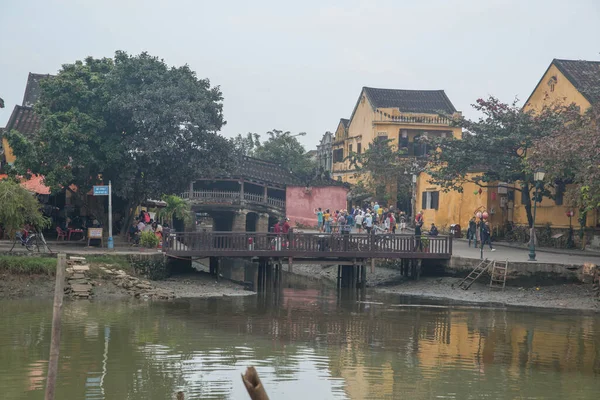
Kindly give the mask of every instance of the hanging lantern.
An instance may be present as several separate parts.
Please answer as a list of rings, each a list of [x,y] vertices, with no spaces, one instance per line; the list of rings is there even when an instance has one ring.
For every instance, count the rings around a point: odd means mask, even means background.
[[[476,215],[477,218],[481,219],[482,217],[482,213],[481,212],[477,212]]]
[[[482,215],[483,219],[487,219],[489,216],[488,212],[483,212]]]
[[[476,189],[473,193],[475,194],[473,195],[477,195],[478,193],[478,192]]]
[[[566,216],[569,217],[573,217],[574,215],[574,211],[572,210],[570,210],[566,212]]]
[[[491,195],[491,200],[494,201],[495,201],[497,196],[496,197],[496,192],[492,192]]]
[[[481,194],[482,194],[482,190],[483,189],[479,188],[478,193]]]

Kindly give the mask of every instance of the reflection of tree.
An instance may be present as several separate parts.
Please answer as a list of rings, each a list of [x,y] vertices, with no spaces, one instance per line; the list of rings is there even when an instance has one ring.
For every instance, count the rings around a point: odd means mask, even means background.
[[[269,370],[262,380],[273,382],[299,378],[308,361],[321,375],[341,379],[349,398],[399,398],[426,399],[450,393],[459,398],[476,397],[473,387],[486,391],[491,398],[543,397],[549,393],[560,395],[576,389],[584,396],[598,389],[590,379],[599,372],[600,338],[593,333],[600,331],[600,323],[592,317],[570,316],[550,316],[500,310],[470,310],[418,307],[399,307],[358,303],[359,298],[349,299],[344,307],[336,306],[337,298],[333,296],[301,302],[287,302],[284,295],[280,307],[266,306],[255,297],[150,304],[142,303],[66,303],[65,308],[58,398],[84,398],[92,392],[85,385],[87,378],[101,376],[104,347],[104,326],[111,327],[105,382],[105,398],[169,398],[181,388],[193,399],[214,396],[217,390],[230,390],[230,379],[218,380],[214,372],[239,369],[253,362]],[[11,350],[0,352],[0,385],[6,398],[18,398],[29,385],[26,374],[15,374],[10,371],[36,371],[47,357],[50,337],[50,304],[10,303],[0,303],[0,344],[11,343]],[[301,299],[306,293],[290,293]],[[549,375],[553,379],[540,387]]]

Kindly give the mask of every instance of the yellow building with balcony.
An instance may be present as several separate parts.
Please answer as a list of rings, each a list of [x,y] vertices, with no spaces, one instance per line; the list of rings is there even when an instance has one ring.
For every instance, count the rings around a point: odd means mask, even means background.
[[[360,178],[346,157],[354,152],[360,154],[373,142],[380,139],[390,140],[390,145],[406,149],[406,157],[416,160],[424,157],[432,150],[428,144],[417,139],[426,138],[453,136],[461,139],[461,129],[451,126],[452,119],[440,115],[457,116],[458,112],[443,90],[406,90],[363,87],[352,113],[350,119],[341,119],[335,132],[332,148],[333,154],[333,164],[332,175],[334,179],[353,184],[359,183]],[[412,191],[413,204],[409,213],[412,214],[421,208],[420,199],[424,198],[424,206],[437,210],[444,201],[445,194],[438,190],[431,191],[425,183],[419,185],[419,182],[426,182],[427,178],[424,174],[419,174]],[[394,200],[387,206],[396,205]],[[419,193],[419,188],[428,193]]]

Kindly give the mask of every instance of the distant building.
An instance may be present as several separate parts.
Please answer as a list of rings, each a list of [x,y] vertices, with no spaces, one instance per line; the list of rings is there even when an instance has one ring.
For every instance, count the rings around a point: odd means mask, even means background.
[[[317,161],[317,157],[318,153],[317,150],[311,150],[307,152],[306,151],[306,155],[309,160],[316,163]]]
[[[319,167],[326,171],[330,173],[332,172],[332,146],[333,134],[327,130],[323,136],[321,140],[319,145],[317,145],[317,162]]]
[[[35,133],[39,128],[40,122],[39,118],[33,111],[33,107],[39,97],[41,89],[39,84],[40,80],[50,77],[52,75],[29,73],[27,84],[25,91],[22,105],[15,105],[15,106],[4,130],[6,133],[12,130],[16,130],[26,136]],[[0,163],[14,164],[15,158],[6,138],[2,137],[2,143],[0,147]]]

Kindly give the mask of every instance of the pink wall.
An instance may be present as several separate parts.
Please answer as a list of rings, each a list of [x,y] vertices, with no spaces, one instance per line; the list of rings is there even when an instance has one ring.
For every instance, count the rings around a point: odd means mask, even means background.
[[[290,225],[294,226],[299,222],[306,225],[317,226],[317,218],[313,210],[320,207],[324,210],[328,208],[333,211],[347,208],[347,198],[348,188],[337,186],[312,187],[308,194],[305,187],[295,186],[288,186],[286,189],[286,210],[287,216],[290,220]]]

